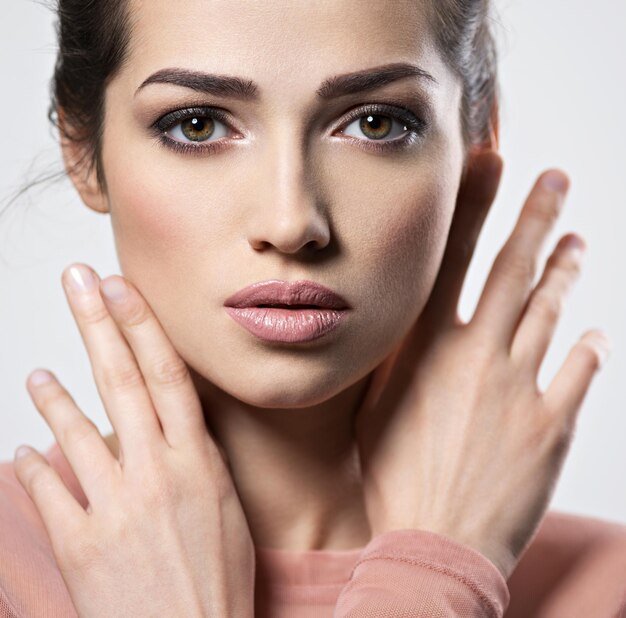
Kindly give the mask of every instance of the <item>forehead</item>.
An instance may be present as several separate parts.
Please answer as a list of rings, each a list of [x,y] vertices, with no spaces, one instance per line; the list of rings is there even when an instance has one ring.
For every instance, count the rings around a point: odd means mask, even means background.
[[[299,84],[317,84],[330,74],[353,71],[390,62],[419,60],[425,71],[442,74],[443,66],[437,52],[431,27],[429,0],[275,0],[128,0],[133,24],[129,60],[124,71],[126,78],[136,87],[150,74],[165,67],[184,67],[252,78],[263,86],[264,92],[280,85],[297,88]]]

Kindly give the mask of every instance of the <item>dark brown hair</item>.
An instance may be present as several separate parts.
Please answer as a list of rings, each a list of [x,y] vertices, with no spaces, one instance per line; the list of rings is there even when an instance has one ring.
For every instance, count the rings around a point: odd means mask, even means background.
[[[95,165],[98,182],[102,189],[106,190],[106,181],[101,158],[102,132],[105,114],[104,97],[107,84],[122,68],[127,57],[132,26],[127,0],[56,0],[54,6],[57,16],[58,53],[51,88],[51,97],[48,118],[62,133],[62,138],[82,142],[90,172]],[[467,151],[470,147],[485,143],[493,135],[497,121],[497,56],[491,24],[491,0],[432,0],[431,6],[436,38],[445,62],[461,80],[463,87],[461,117],[464,143]],[[65,122],[59,123],[59,113],[63,114]]]
[[[456,73],[461,80],[463,87],[462,107],[461,111],[464,142],[467,148],[478,146],[491,141],[498,132],[498,100],[499,96],[497,62],[497,53],[492,24],[492,14],[493,8],[491,0],[432,0],[431,4],[435,22],[434,27],[439,49],[448,66]]]
[[[61,132],[63,138],[82,143],[89,168],[96,168],[98,183],[105,190],[106,182],[101,157],[102,132],[105,114],[105,93],[108,83],[122,68],[128,52],[131,30],[127,0],[57,0],[56,6],[57,18],[56,28],[58,41],[58,53],[51,85],[51,99],[47,117]],[[59,113],[63,115],[63,122],[59,123]],[[82,159],[77,165],[84,164]]]

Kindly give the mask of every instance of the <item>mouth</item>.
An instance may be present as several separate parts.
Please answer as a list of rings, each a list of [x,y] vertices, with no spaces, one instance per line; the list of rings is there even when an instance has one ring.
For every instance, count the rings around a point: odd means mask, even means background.
[[[300,305],[278,304],[259,304],[255,307],[261,308],[265,308],[288,309],[293,310],[302,309],[321,309],[325,308],[318,305]]]
[[[349,308],[348,303],[338,294],[329,288],[313,281],[303,280],[292,282],[270,280],[251,285],[238,291],[227,299],[224,303],[225,307],[240,308],[250,307],[259,308],[297,310],[308,309],[328,309],[341,310]]]
[[[343,298],[332,290],[315,282],[305,281],[288,282],[272,280],[251,285],[228,298],[224,303],[226,311],[235,321],[256,337],[265,341],[285,343],[306,343],[323,337],[336,330],[347,317],[350,307]]]

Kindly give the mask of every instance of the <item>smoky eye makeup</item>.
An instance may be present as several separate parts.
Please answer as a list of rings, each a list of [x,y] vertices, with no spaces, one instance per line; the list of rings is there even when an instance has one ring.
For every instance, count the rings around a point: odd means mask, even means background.
[[[200,155],[216,152],[225,146],[223,139],[207,142],[208,138],[213,137],[216,132],[220,133],[219,127],[225,127],[229,133],[235,132],[229,114],[220,108],[201,106],[194,106],[186,108],[176,109],[160,117],[151,125],[150,130],[160,144],[171,150],[185,154]],[[240,139],[240,137],[234,137],[229,135],[229,139]]]
[[[411,111],[402,100],[390,99],[386,97],[384,101],[353,106],[340,117],[338,122],[333,123],[333,134],[338,133],[338,137],[366,151],[382,154],[405,151],[424,139],[430,125],[428,113]],[[230,145],[233,140],[242,139],[242,134],[233,128],[234,123],[230,114],[221,108],[212,106],[195,105],[175,109],[161,116],[149,125],[150,132],[160,145],[174,152],[186,155],[203,156],[219,152]]]

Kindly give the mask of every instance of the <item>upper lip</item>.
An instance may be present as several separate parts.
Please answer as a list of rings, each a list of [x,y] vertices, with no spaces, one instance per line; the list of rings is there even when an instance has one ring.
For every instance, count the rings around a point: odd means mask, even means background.
[[[238,308],[247,307],[253,307],[263,304],[306,305],[315,305],[323,308],[342,309],[349,308],[347,303],[341,296],[330,289],[316,282],[305,280],[301,280],[293,282],[288,282],[277,280],[270,280],[253,284],[240,290],[231,296],[224,302],[225,306]]]

